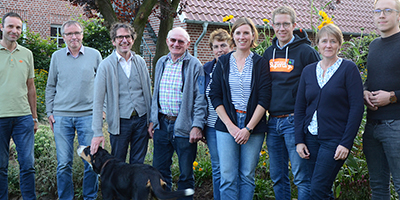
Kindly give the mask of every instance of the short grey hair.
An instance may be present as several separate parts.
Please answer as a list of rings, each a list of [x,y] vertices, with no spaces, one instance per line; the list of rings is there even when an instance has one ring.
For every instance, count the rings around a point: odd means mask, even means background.
[[[83,32],[83,27],[78,21],[70,20],[71,21],[67,21],[62,24],[61,28],[61,32],[62,36],[64,34],[64,30],[66,26],[76,25],[80,27]]]

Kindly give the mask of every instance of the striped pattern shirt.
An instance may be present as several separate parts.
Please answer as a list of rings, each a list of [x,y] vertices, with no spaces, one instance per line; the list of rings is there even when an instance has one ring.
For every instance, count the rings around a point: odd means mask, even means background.
[[[178,58],[176,62],[173,62],[170,54],[168,54],[168,58],[166,62],[165,68],[160,82],[159,97],[159,103],[161,108],[160,112],[166,115],[171,116],[178,116],[179,110],[182,100],[183,94],[181,90],[183,85],[182,80],[182,67],[184,58],[186,54],[179,58]]]
[[[252,51],[249,56],[246,58],[244,67],[242,72],[239,72],[237,65],[237,63],[235,57],[231,53],[230,59],[230,63],[229,84],[231,92],[232,100],[233,105],[234,103],[235,109],[245,111],[247,110],[247,106],[248,100],[250,96],[251,90],[251,84],[253,64],[253,60],[252,58],[254,54]]]
[[[218,116],[211,102],[211,100],[209,96],[211,81],[212,83],[212,76],[213,72],[212,72],[210,74],[210,80],[208,85],[207,86],[206,91],[206,95],[208,103],[208,109],[207,122],[207,126],[214,128],[216,121],[218,117]],[[215,64],[212,71],[214,70],[216,65],[217,64]]]
[[[341,58],[339,58],[332,66],[327,69],[324,76],[322,76],[323,74],[323,70],[320,65],[321,61],[319,61],[316,67],[316,73],[318,85],[321,87],[319,88],[323,88],[326,83],[327,83],[337,70],[341,64],[343,59]],[[312,118],[312,121],[311,121],[309,126],[308,127],[309,132],[313,135],[318,135],[318,126],[317,115],[317,111],[315,111]]]

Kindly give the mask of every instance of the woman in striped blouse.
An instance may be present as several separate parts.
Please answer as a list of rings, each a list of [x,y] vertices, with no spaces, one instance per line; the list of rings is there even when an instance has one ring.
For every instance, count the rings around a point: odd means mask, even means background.
[[[233,25],[231,33],[236,51],[230,53],[219,58],[213,74],[213,80],[211,84],[211,90],[209,95],[212,103],[218,115],[217,121],[215,125],[220,166],[221,176],[220,195],[227,199],[252,200],[255,187],[254,180],[255,168],[258,162],[260,152],[267,128],[266,119],[266,111],[269,107],[271,92],[271,81],[267,64],[265,59],[255,53],[251,52],[251,48],[256,47],[256,42],[258,37],[258,33],[252,21],[247,18],[239,18]]]

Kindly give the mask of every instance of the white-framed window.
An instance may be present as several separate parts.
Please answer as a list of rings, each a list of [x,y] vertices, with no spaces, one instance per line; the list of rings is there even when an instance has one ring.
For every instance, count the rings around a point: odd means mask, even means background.
[[[61,30],[61,26],[63,25],[59,25],[53,24],[49,27],[51,28],[50,33],[50,37],[56,41],[58,46],[58,47],[62,47],[62,46],[64,43],[64,41],[62,37]]]

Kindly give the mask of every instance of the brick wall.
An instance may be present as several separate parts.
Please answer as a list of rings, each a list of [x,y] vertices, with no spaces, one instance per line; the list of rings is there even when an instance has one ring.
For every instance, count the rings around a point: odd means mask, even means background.
[[[50,36],[50,25],[54,24],[56,25],[60,25],[64,22],[73,18],[77,18],[80,14],[84,14],[82,8],[73,6],[67,1],[61,0],[0,0],[0,17],[2,17],[5,13],[13,11],[19,14],[26,22],[29,29],[36,33],[40,33],[41,36],[44,37]]]

